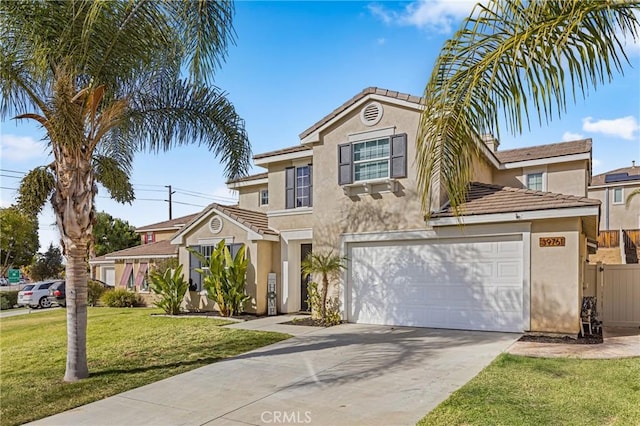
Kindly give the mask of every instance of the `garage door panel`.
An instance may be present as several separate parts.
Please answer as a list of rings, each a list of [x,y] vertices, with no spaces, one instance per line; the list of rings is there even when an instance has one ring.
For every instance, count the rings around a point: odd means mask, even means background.
[[[391,243],[351,246],[348,255],[351,261],[349,286],[348,317],[351,322],[396,325],[505,331],[523,331],[522,304],[522,240],[509,241],[473,241],[453,243],[447,242]]]

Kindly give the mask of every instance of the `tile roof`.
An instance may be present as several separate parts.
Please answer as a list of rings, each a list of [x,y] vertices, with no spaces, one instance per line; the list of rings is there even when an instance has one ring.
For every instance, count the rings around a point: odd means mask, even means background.
[[[640,181],[640,166],[635,166],[633,167],[626,167],[617,169],[600,174],[596,175],[592,177],[591,186],[597,186],[605,184],[605,179],[606,175],[627,173],[630,178],[624,182],[634,181]],[[615,182],[611,182],[611,184],[618,184],[623,182]],[[636,175],[637,179],[631,178]]]
[[[192,214],[165,221],[143,226],[136,228],[137,233],[138,232],[155,230],[158,229],[175,228],[176,230],[182,227],[189,222],[200,213],[196,213]]]
[[[263,172],[265,173],[261,173],[247,176],[227,181],[227,184],[243,182],[254,180],[262,179],[268,177],[268,172]]]
[[[531,160],[556,157],[561,156],[585,153],[591,152],[592,139],[583,139],[574,141],[535,146],[508,150],[494,152],[496,156],[501,163],[507,163]]]
[[[156,242],[140,245],[114,252],[105,254],[105,255],[91,259],[90,262],[110,260],[114,258],[133,257],[133,256],[140,257],[146,256],[150,257],[159,256],[177,255],[178,250],[177,246],[171,244],[169,240],[164,240]]]
[[[418,104],[422,104],[422,99],[421,97],[395,91],[393,91],[376,87],[368,87],[363,90],[334,110],[300,134],[298,138],[303,139],[309,135],[338,115],[353,105],[361,99],[368,95],[373,94],[394,98]]]
[[[465,203],[461,207],[462,216],[530,211],[569,208],[599,206],[601,201],[583,197],[523,189],[514,188],[476,182],[472,182],[469,187]],[[445,217],[450,217],[455,214],[449,205],[441,211],[432,214],[432,218]]]
[[[304,151],[311,151],[312,149],[311,147],[302,145],[297,145],[295,146],[281,149],[264,153],[258,154],[254,156],[254,160],[263,158],[292,153]]]
[[[233,206],[228,206],[212,203],[206,207],[172,238],[175,238],[200,220],[205,216],[213,209],[214,209],[222,213],[253,231],[259,234],[266,235],[278,235],[277,232],[268,227],[268,220],[266,213],[248,210],[240,208],[237,205]]]

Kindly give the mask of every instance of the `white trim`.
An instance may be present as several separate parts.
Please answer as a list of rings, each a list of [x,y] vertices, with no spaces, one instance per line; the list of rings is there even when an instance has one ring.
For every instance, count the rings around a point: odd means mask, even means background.
[[[137,228],[136,228],[135,232],[141,234],[149,232],[166,231],[175,231],[181,229],[186,223],[182,224],[178,224],[170,227],[160,228],[154,228],[142,229],[145,227]]]
[[[361,110],[359,115],[361,121],[364,125],[369,127],[374,126],[379,123],[382,118],[384,114],[384,108],[380,102],[374,101],[363,106]],[[378,113],[374,119],[370,121],[365,118],[365,111],[370,107],[375,107]]]
[[[238,182],[233,182],[227,183],[227,187],[233,189],[235,189],[243,187],[253,186],[257,185],[268,184],[268,178],[258,178],[260,179],[250,180],[246,180]]]
[[[371,101],[376,100],[385,103],[392,104],[403,107],[413,109],[419,112],[423,110],[423,105],[399,99],[376,94],[368,94],[329,120],[317,129],[305,137],[300,139],[301,144],[308,144],[315,143],[320,141],[320,133],[347,115],[351,114],[354,110]]]
[[[589,207],[563,208],[532,211],[515,212],[467,216],[453,217],[433,218],[427,221],[427,224],[436,227],[440,226],[463,225],[504,222],[523,221],[568,217],[591,216],[597,216],[599,211],[599,206],[591,206]]]
[[[219,241],[223,241],[231,240],[230,244],[234,244],[234,237],[220,237],[218,238],[201,238],[197,239],[197,244],[201,246],[215,246],[221,242]]]
[[[588,186],[588,191],[596,189],[602,189],[618,187],[625,187],[636,186],[640,187],[640,180],[634,180],[636,181],[618,182],[612,182],[599,185]]]
[[[102,265],[111,265],[115,264],[115,261],[113,260],[108,260],[108,258],[105,258],[105,260],[95,260],[89,259],[89,264]]]
[[[386,127],[373,130],[351,133],[347,133],[347,142],[356,142],[365,141],[373,139],[395,135],[396,126],[392,126],[390,127]]]
[[[269,164],[283,161],[287,161],[304,158],[311,158],[313,155],[313,149],[307,149],[309,150],[295,152],[264,157],[259,159],[254,159],[254,164],[260,166],[265,166]]]
[[[278,241],[278,236],[264,235],[254,231],[250,228],[213,207],[209,207],[209,210],[202,214],[200,218],[188,227],[180,230],[178,235],[177,235],[169,241],[173,245],[180,245],[184,244],[186,234],[198,226],[204,221],[210,219],[212,213],[217,214],[226,220],[234,224],[247,232],[248,239],[252,241],[257,240]]]
[[[297,208],[288,209],[280,210],[276,210],[267,212],[266,214],[268,218],[273,217],[287,216],[294,215],[313,214],[313,207],[299,207]]]
[[[614,205],[621,205],[625,204],[625,196],[624,192],[625,192],[623,187],[612,188],[611,204]],[[617,189],[621,191],[621,200],[618,202],[615,201],[615,197]]]
[[[302,229],[288,230],[280,232],[280,235],[284,241],[288,243],[289,241],[300,240],[313,240],[313,228],[304,228]]]
[[[591,159],[590,153],[584,153],[580,154],[563,155],[552,157],[530,160],[511,162],[505,162],[500,165],[499,169],[509,169],[538,166],[552,164]],[[544,148],[544,145],[539,146]]]

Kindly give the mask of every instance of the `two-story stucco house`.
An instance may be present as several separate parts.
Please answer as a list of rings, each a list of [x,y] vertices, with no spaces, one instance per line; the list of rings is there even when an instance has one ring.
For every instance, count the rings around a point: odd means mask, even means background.
[[[578,333],[585,259],[597,236],[600,202],[586,198],[591,172],[591,140],[585,140],[500,151],[496,139],[477,140],[481,154],[475,160],[473,178],[462,218],[455,218],[438,188],[433,189],[433,198],[442,202],[428,221],[421,211],[416,179],[416,137],[422,108],[419,97],[376,88],[367,88],[301,133],[298,145],[254,156],[254,163],[266,172],[227,183],[240,194],[238,206],[210,205],[173,237],[171,243],[179,246],[179,259],[198,291],[201,287],[196,261],[185,248],[192,247],[206,254],[222,238],[231,246],[246,243],[251,264],[247,278],[247,290],[252,297],[248,311],[266,313],[268,273],[276,273],[278,312],[295,312],[304,307],[306,283],[300,272],[301,260],[311,251],[332,250],[349,258],[347,268],[336,291],[343,308],[343,318],[348,322],[479,330]],[[200,292],[190,292],[188,304],[204,309],[213,307]]]
[[[602,201],[602,211],[600,225],[600,230],[640,229],[640,196],[633,197],[628,204],[626,202],[628,195],[634,191],[640,189],[640,166],[636,166],[635,161],[633,161],[632,166],[618,169],[597,175],[593,176],[592,181],[588,189],[589,197]]]

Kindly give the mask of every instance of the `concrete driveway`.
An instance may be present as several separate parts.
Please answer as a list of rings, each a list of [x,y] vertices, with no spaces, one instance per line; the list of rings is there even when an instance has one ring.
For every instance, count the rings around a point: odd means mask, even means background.
[[[319,425],[412,425],[480,371],[520,336],[515,334],[345,324],[335,327],[321,329],[214,364],[130,391],[35,422],[39,425],[226,425],[304,424]]]

